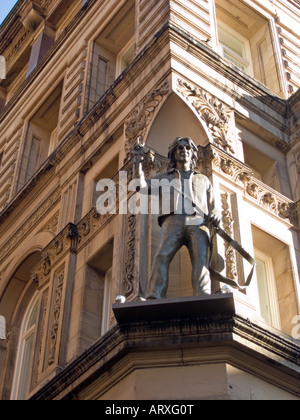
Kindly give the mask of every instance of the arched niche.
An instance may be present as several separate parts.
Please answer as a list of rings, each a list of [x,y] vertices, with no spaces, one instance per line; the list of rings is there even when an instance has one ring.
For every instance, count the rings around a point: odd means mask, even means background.
[[[14,273],[12,274],[2,295],[0,298],[0,312],[5,318],[7,323],[9,334],[9,338],[7,341],[7,350],[3,360],[5,360],[2,371],[2,376],[0,373],[0,383],[3,382],[3,387],[0,391],[0,399],[9,400],[10,396],[14,372],[16,356],[18,347],[20,330],[23,318],[27,308],[32,298],[37,291],[38,285],[31,280],[31,272],[36,265],[41,261],[41,251],[35,251],[27,256],[15,269]]]
[[[24,294],[27,287],[30,281],[30,274],[34,267],[38,264],[41,259],[41,252],[36,251],[30,255],[16,268],[15,273],[11,277],[3,294],[0,301],[1,313],[5,318],[7,323],[10,324],[12,321],[13,316],[20,300]]]
[[[179,96],[174,93],[172,93],[165,102],[153,122],[146,140],[146,146],[156,151],[163,156],[167,156],[169,146],[176,137],[191,137],[197,146],[206,146],[209,142],[207,134],[202,124],[193,112]]]
[[[209,138],[204,127],[192,110],[188,106],[177,94],[172,93],[167,99],[159,111],[150,128],[146,142],[146,146],[164,156],[168,156],[168,147],[173,142],[176,137],[191,137],[197,146],[206,146],[209,142]],[[192,267],[189,254],[187,248],[183,247],[176,255],[170,267],[169,278],[168,298],[193,296],[193,291],[191,277],[192,271]],[[147,276],[149,280],[154,257],[157,250],[160,238],[160,228],[157,221],[157,216],[151,215],[149,221],[151,234],[149,236],[149,245],[151,252],[150,262]]]
[[[15,253],[15,257],[11,261],[6,270],[3,280],[3,287],[0,291],[0,309],[1,315],[5,316],[7,325],[14,323],[13,316],[16,311],[18,303],[22,295],[30,280],[30,274],[33,268],[41,261],[42,251],[54,238],[54,234],[49,232],[41,232],[30,238],[30,236],[23,241],[21,251]]]

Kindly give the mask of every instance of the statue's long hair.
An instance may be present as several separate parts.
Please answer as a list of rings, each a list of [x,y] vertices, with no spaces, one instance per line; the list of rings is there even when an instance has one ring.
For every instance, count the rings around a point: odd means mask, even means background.
[[[193,153],[191,165],[191,169],[194,170],[196,167],[198,159],[198,148],[190,137],[177,137],[171,145],[170,145],[168,153],[169,164],[169,168],[171,169],[176,167],[175,153],[181,141],[185,141],[188,142],[191,148]]]

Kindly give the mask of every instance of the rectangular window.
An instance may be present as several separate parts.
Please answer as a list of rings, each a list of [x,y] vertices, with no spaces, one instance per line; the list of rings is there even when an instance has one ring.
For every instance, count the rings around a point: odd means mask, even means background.
[[[112,268],[107,271],[105,275],[104,286],[103,302],[102,323],[102,332],[101,330],[102,335],[109,331],[110,326],[111,310],[111,299],[112,277]]]
[[[255,250],[255,256],[257,265],[256,268],[257,282],[258,298],[260,314],[263,320],[269,325],[275,327],[273,328],[281,329],[280,314],[279,312],[278,299],[276,287],[276,282],[273,263],[272,258],[261,252],[262,251]]]
[[[100,55],[98,58],[98,68],[96,86],[96,97],[99,99],[104,94],[107,89],[108,64],[108,61],[103,58]]]
[[[18,183],[18,190],[20,190],[23,186],[36,172],[49,156],[57,147],[57,137],[61,100],[63,83],[61,82],[40,105],[39,109],[37,111],[28,122],[28,127],[25,140],[25,144],[22,159],[22,165]]]
[[[117,58],[117,72],[116,77],[118,77],[130,64],[133,60],[134,56],[134,50],[135,52],[134,45],[134,39],[131,39],[129,42],[119,54]]]
[[[251,286],[254,299],[256,298],[255,304],[258,312],[266,323],[290,335],[293,328],[292,319],[299,310],[297,299],[297,293],[294,275],[297,271],[297,263],[291,257],[291,252],[290,245],[279,240],[256,226],[252,225],[252,229],[253,241],[256,259],[258,264],[256,275]]]
[[[81,321],[82,327],[82,338],[86,345],[91,345],[102,336],[107,333],[110,328],[113,293],[112,269],[113,265],[114,242],[112,238],[109,242],[105,243],[86,265],[86,272],[84,288],[84,295],[82,301],[82,317]]]
[[[244,130],[243,138],[247,139],[247,144],[244,140],[243,145],[245,163],[250,166],[256,178],[279,192],[283,192],[280,184],[280,180],[278,174],[278,169],[281,162],[275,160],[271,158],[271,156],[261,152],[258,148],[253,147],[249,144],[251,140],[251,134],[246,130]],[[287,195],[288,191],[285,189],[284,193]]]
[[[90,111],[93,107],[113,84],[118,76],[126,69],[133,59],[134,53],[135,12],[135,0],[127,0],[124,5],[119,9],[99,35],[94,41],[93,46],[88,86],[86,93],[86,112]]]
[[[252,75],[253,73],[251,65],[251,57],[249,41],[233,31],[228,28],[225,29],[225,27],[219,26],[218,29],[220,48],[221,55],[247,74]]]
[[[275,93],[282,96],[283,92],[282,88],[284,83],[278,70],[281,65],[281,57],[276,54],[275,46],[278,41],[277,35],[273,28],[272,21],[270,21],[257,11],[247,5],[245,1],[235,0],[226,1],[224,0],[215,0],[218,31],[218,35],[219,53],[238,68],[250,76],[255,78],[265,85]]]
[[[25,181],[26,182],[34,175],[38,168],[40,163],[41,153],[41,140],[35,137],[32,137],[32,140],[29,155],[28,164],[26,172],[26,176]]]

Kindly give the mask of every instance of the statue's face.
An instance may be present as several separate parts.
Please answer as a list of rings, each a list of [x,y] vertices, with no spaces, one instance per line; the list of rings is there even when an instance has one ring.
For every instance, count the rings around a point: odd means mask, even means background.
[[[192,149],[190,145],[186,140],[181,140],[176,148],[175,157],[176,162],[179,162],[184,164],[191,163],[192,161],[193,153]]]

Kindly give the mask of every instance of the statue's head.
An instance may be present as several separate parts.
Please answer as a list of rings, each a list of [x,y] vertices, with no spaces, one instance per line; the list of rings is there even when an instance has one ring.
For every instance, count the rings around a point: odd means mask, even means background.
[[[169,148],[168,157],[170,161],[169,165],[171,168],[175,168],[177,163],[176,157],[176,153],[179,148],[185,146],[189,147],[191,151],[191,167],[192,171],[196,167],[198,158],[198,149],[191,138],[189,137],[177,137],[172,144],[171,144]]]

